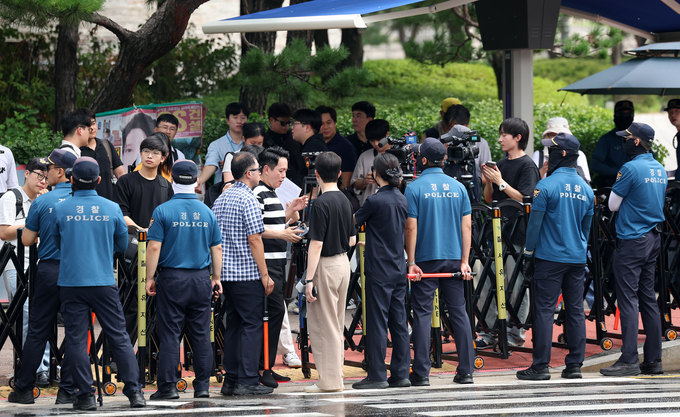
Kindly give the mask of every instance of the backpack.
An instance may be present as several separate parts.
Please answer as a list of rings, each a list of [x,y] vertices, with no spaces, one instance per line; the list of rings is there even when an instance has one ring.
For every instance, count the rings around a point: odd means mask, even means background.
[[[23,198],[21,192],[17,189],[11,189],[7,191],[11,191],[15,194],[16,200],[16,210],[15,217],[18,217],[20,213],[24,213],[24,217],[26,217],[26,215],[23,208]],[[7,193],[0,193],[0,197],[3,197],[2,196]]]

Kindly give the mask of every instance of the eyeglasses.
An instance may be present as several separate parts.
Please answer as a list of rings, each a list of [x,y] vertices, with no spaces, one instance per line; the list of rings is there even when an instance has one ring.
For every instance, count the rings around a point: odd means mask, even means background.
[[[290,121],[282,121],[278,119],[274,119],[280,124],[282,125],[280,126],[287,126],[292,122]]]
[[[146,148],[141,151],[142,154],[151,154],[154,156],[158,156],[162,154],[160,150],[154,150],[146,149]]]
[[[263,168],[264,167],[259,167],[251,169],[250,169],[246,172],[253,172],[257,171],[261,172]]]
[[[299,121],[292,121],[293,126],[297,125],[301,125],[300,126],[307,124]]]
[[[43,181],[47,179],[47,176],[35,171],[31,171],[31,173],[35,174],[39,180],[39,181]]]

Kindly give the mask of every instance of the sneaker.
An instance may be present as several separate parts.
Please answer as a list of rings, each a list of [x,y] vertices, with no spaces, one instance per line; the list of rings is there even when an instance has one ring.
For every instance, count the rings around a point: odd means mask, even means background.
[[[308,393],[314,393],[333,392],[342,392],[344,388],[343,388],[328,390],[323,389],[319,388],[315,383],[314,385],[308,386],[304,388],[304,391]]]
[[[474,341],[474,343],[476,348],[479,349],[492,349],[494,344],[497,342],[493,341],[488,341],[484,338],[480,338]]]
[[[349,303],[347,305],[346,310],[355,310],[357,307],[355,303],[354,299],[350,299]]]
[[[579,366],[568,366],[561,372],[561,377],[567,379],[581,379],[582,377],[581,371]]]
[[[131,409],[132,408],[142,408],[146,407],[146,401],[141,390],[137,390],[132,392],[128,395],[125,395],[128,397]]]
[[[523,370],[516,372],[516,377],[521,380],[550,380],[551,376],[547,368],[540,369],[534,368],[533,366]]]
[[[273,392],[273,388],[264,386],[260,384],[254,385],[249,385],[238,383],[237,382],[232,394],[238,396],[247,395],[255,395],[270,394]]]
[[[386,381],[374,381],[367,378],[366,378],[353,384],[352,387],[354,389],[384,389],[389,387],[391,385]]]
[[[409,377],[410,382],[412,387],[413,386],[429,386],[429,377],[421,377],[417,375],[413,372]]]
[[[600,371],[601,374],[607,376],[635,376],[641,374],[641,369],[639,363],[634,363],[630,364],[619,362],[618,361],[613,365],[606,368],[602,368]]]
[[[229,381],[225,379],[223,383],[223,387],[222,387],[220,392],[222,395],[229,396],[233,395],[236,383]]]
[[[43,372],[38,372],[36,375],[36,384],[38,387],[45,388],[50,386],[49,376],[47,371],[41,371]]]
[[[262,376],[259,377],[259,382],[263,385],[267,387],[276,388],[278,388],[278,383],[273,376],[271,371],[269,370],[264,370]]]
[[[173,385],[167,390],[162,392],[159,390],[154,393],[150,395],[150,400],[168,400],[179,399],[179,394],[176,388],[177,387]]]
[[[299,312],[298,301],[296,300],[294,301],[293,301],[289,304],[288,305],[288,312],[290,313],[299,314]]]
[[[649,362],[645,361],[640,364],[640,370],[642,374],[649,375],[659,375],[664,373],[661,363],[660,359],[653,362]]]
[[[87,394],[76,396],[76,399],[73,404],[73,410],[90,411],[95,411],[97,408],[95,400],[95,397],[93,393],[87,393]]]
[[[7,399],[9,403],[28,404],[34,404],[34,395],[32,389],[21,390],[15,387],[13,392],[10,393]]]
[[[298,368],[302,367],[301,361],[297,354],[294,352],[289,352],[291,353],[286,353],[282,358],[285,365],[292,368]]]

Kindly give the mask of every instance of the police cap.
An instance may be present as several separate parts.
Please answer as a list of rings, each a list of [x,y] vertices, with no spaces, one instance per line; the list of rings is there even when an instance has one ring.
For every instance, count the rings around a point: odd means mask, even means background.
[[[68,169],[72,168],[76,160],[76,156],[71,152],[69,152],[64,149],[54,149],[47,158],[40,158],[40,162],[46,165],[55,165],[63,168]]]
[[[96,182],[99,176],[100,172],[98,163],[94,159],[90,157],[81,157],[75,160],[72,170],[72,177],[76,180],[83,183],[91,183]]]
[[[172,171],[172,177],[174,182],[178,184],[189,185],[193,184],[197,181],[198,175],[198,170],[196,165],[193,161],[185,159],[180,159],[173,164]]]
[[[645,141],[649,143],[653,143],[655,132],[649,125],[642,123],[636,123],[632,123],[629,128],[615,133],[619,136],[633,136]]]
[[[427,159],[427,160],[432,162],[437,161],[441,161],[447,153],[447,149],[438,139],[430,138],[426,138],[422,143],[419,148],[419,153]]]

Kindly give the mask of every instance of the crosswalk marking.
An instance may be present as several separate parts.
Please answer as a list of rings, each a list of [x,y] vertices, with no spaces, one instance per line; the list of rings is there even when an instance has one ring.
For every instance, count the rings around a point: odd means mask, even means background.
[[[468,415],[519,414],[536,413],[549,413],[575,411],[608,410],[610,411],[624,409],[655,409],[660,408],[667,409],[680,409],[680,405],[676,402],[656,402],[654,403],[639,403],[597,404],[586,404],[570,406],[565,406],[561,405],[553,407],[534,407],[487,409],[472,410],[468,409],[462,410],[438,411],[430,412],[418,412],[415,414],[433,417],[455,416]]]
[[[89,414],[78,414],[79,417],[116,417],[171,414],[187,414],[196,413],[202,411],[213,413],[220,412],[248,411],[251,410],[283,410],[283,407],[273,406],[243,406],[239,407],[197,407],[185,409],[172,409],[168,408],[155,410],[144,409],[112,412],[100,412]],[[153,402],[149,402],[150,407],[154,405]],[[173,405],[182,403],[172,403]]]

